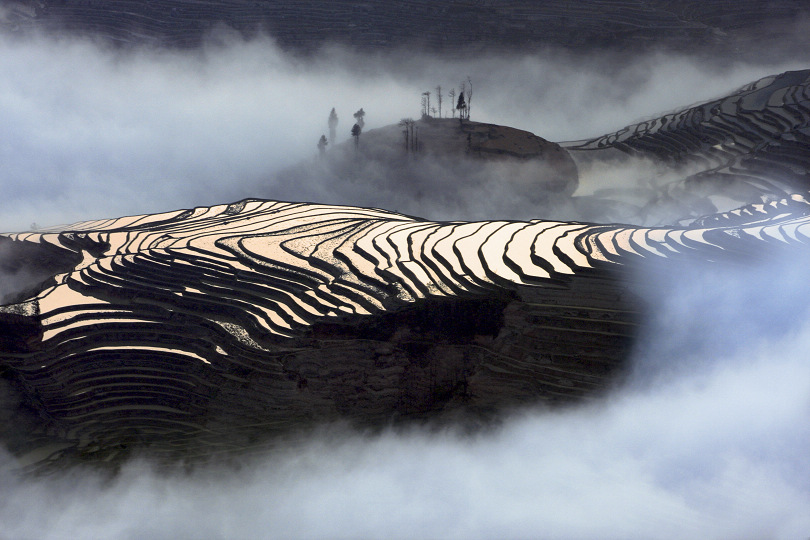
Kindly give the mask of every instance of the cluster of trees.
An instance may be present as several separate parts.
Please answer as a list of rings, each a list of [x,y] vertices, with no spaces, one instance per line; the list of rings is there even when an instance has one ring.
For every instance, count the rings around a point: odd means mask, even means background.
[[[456,88],[452,88],[448,93],[451,104],[450,111],[453,118],[456,118],[456,111],[460,120],[469,119],[473,90],[473,85],[469,75],[466,80],[460,83],[460,89],[457,100]],[[431,106],[431,91],[422,92],[422,109],[421,113],[422,117],[436,117],[443,118],[443,113],[442,109],[443,103],[443,97],[442,88],[440,85],[435,88],[435,106]],[[455,102],[455,106],[451,105]]]
[[[336,137],[336,132],[339,121],[335,108],[333,107],[328,118],[329,136],[328,141],[325,133],[321,136],[317,144],[317,148],[322,156],[325,152],[327,147],[330,144],[334,145]],[[351,129],[351,134],[355,141],[355,146],[359,147],[359,138],[364,126],[364,121],[365,111],[361,107],[353,116],[355,119],[355,123]]]
[[[473,92],[473,85],[470,76],[460,83],[458,95],[453,87],[448,93],[451,105],[450,110],[452,118],[456,118],[457,113],[460,121],[469,119]],[[423,118],[443,117],[443,110],[444,96],[440,85],[435,88],[435,106],[431,106],[431,91],[422,92],[422,109],[421,113]],[[400,121],[399,125],[403,127],[403,132],[406,152],[415,152],[419,150],[418,127],[412,118],[405,118]],[[336,132],[339,121],[335,108],[332,108],[328,118],[329,138],[323,133],[317,144],[320,155],[325,154],[327,146],[335,144]],[[351,129],[351,134],[355,141],[355,148],[359,148],[359,139],[365,124],[364,119],[365,111],[361,108],[353,114],[355,122]]]
[[[399,126],[404,127],[403,132],[405,143],[405,149],[406,153],[411,152],[415,153],[418,149],[418,126],[416,125],[416,121],[411,118],[406,118],[399,121]]]

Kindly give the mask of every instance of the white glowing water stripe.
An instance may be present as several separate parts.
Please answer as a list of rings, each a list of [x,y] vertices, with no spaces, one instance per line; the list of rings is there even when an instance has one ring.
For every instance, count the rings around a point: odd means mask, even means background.
[[[437,242],[433,250],[442,256],[452,267],[457,276],[461,278],[467,278],[470,282],[474,284],[474,280],[470,279],[463,267],[458,254],[453,250],[458,248],[458,243],[465,238],[476,233],[482,224],[478,222],[446,226],[449,228],[449,234]],[[470,261],[465,260],[474,275],[484,275],[484,271],[474,250]],[[483,282],[492,283],[489,278],[483,277]]]
[[[535,255],[540,258],[551,264],[554,271],[561,274],[572,274],[573,270],[556,256],[553,251],[554,246],[560,249],[577,264],[582,263],[582,267],[589,267],[586,254],[578,254],[579,250],[574,245],[574,236],[572,236],[561,244],[560,243],[566,236],[568,232],[585,230],[589,226],[578,224],[570,224],[559,222],[553,222],[553,226],[540,231],[537,235],[532,248]]]
[[[165,231],[137,231],[132,233],[132,237],[130,243],[126,248],[127,253],[138,253],[152,248],[152,246],[159,245],[162,239],[166,239],[168,235]]]
[[[73,415],[65,415],[71,422],[90,417],[122,411],[132,412],[133,411],[156,411],[167,412],[189,416],[190,412],[179,409],[161,405],[151,405],[128,403],[129,404],[117,406],[102,407],[83,414]],[[94,400],[94,404],[98,405],[106,401],[118,401],[112,398],[106,399],[97,399]],[[171,422],[176,425],[188,425],[175,420]],[[81,427],[77,427],[76,430],[81,430]],[[193,424],[188,427],[194,427]]]
[[[155,214],[149,214],[138,216],[131,216],[135,218],[132,222],[122,225],[126,227],[144,227],[157,222],[166,221],[175,218],[184,212],[184,209]]]
[[[68,305],[72,308],[67,315],[63,313],[55,314],[44,314],[41,319],[42,326],[50,326],[75,317],[80,313],[90,313],[94,316],[109,315],[111,319],[123,314],[122,320],[133,320],[127,317],[135,313],[127,308],[105,304],[107,307],[100,308],[90,302],[94,299],[91,297],[81,297],[85,301],[80,304],[74,304]],[[94,320],[85,320],[83,324],[95,324]],[[63,308],[68,306],[59,306]]]
[[[297,322],[307,325],[307,321],[305,320],[289,306],[290,303],[295,304],[310,315],[319,316],[323,315],[324,311],[320,310],[308,303],[302,301],[298,295],[282,289],[263,284],[262,287],[271,291],[275,294],[285,296],[285,301],[273,300],[277,304]]]
[[[621,252],[641,255],[643,254],[637,252],[632,246],[630,242],[634,229],[621,229],[614,234],[613,237],[616,247],[619,253]]]
[[[722,245],[715,242],[710,241],[705,238],[705,234],[712,229],[690,229],[683,232],[682,238],[684,237],[689,239],[703,244],[706,246],[710,246],[725,251],[726,247]]]
[[[277,328],[273,328],[268,321],[269,320],[256,313],[251,310],[243,310],[243,313],[251,317],[252,319],[258,326],[269,334],[273,334],[282,337],[293,337],[295,334],[281,331]]]
[[[384,249],[389,258],[388,264],[392,265],[387,269],[397,275],[400,279],[416,297],[425,297],[424,290],[433,280],[423,266],[422,257],[422,252],[415,249],[410,245],[412,234],[426,229],[431,230],[431,225],[423,222],[407,222],[405,223],[398,223],[398,227],[392,229],[384,236],[378,237],[379,242],[374,244]],[[416,275],[416,281],[400,269],[404,266]],[[413,250],[413,257],[409,254]],[[398,249],[400,256],[396,253]]]
[[[236,223],[236,222],[225,225],[214,227],[206,227],[198,231],[193,232],[182,238],[177,238],[171,247],[193,247],[196,249],[202,249],[214,253],[218,253],[227,254],[227,251],[215,244],[217,240],[227,236],[232,236],[262,234],[268,231],[265,223],[246,220]]]
[[[252,310],[255,310],[261,312],[265,318],[275,325],[287,330],[291,330],[292,328],[289,323],[284,320],[277,312],[268,308],[267,307],[255,304],[251,305]]]
[[[101,257],[95,259],[94,264],[87,266],[94,266],[101,269],[106,272],[105,273],[114,274],[113,265],[112,265],[114,258],[112,257]],[[131,281],[131,278],[128,278],[127,281]]]
[[[297,206],[273,216],[268,222],[268,226],[277,229],[291,229],[316,223],[324,223],[344,219],[354,219],[363,218],[367,219],[378,218],[383,218],[387,220],[404,221],[413,221],[413,218],[407,218],[379,211],[365,211],[361,209],[353,210],[347,207],[326,207],[315,205]],[[268,229],[268,233],[273,231]]]
[[[160,238],[160,247],[165,247],[167,240],[171,240],[170,246],[178,248],[192,246],[199,248],[204,248],[214,253],[224,252],[221,248],[214,245],[215,241],[224,236],[259,234],[267,231],[266,223],[253,219],[237,217],[233,217],[231,222],[213,225],[205,223],[191,230],[182,230],[172,229],[168,231],[169,238]]]
[[[371,312],[347,297],[330,289],[327,284],[323,284],[315,288],[328,296],[339,300],[344,304],[348,304],[348,306],[344,305],[338,305],[336,309],[350,313],[354,313],[362,315],[370,315]]]
[[[660,249],[662,245],[651,238],[652,229],[637,229],[632,231],[631,236],[632,240],[638,245],[640,249],[644,250],[646,254],[650,254],[663,257],[668,255]]]
[[[410,246],[415,234],[424,230],[433,230],[434,224],[429,222],[396,222],[398,227],[388,230],[386,235],[389,239],[390,243],[398,247],[399,251],[402,255],[399,256],[400,259],[408,260],[412,258],[409,252],[409,248],[414,251],[414,257],[418,257],[419,252]]]
[[[397,229],[403,225],[398,222],[383,222],[369,231],[367,235],[365,235],[358,240],[358,246],[378,261],[377,266],[379,270],[389,272],[396,276],[398,280],[407,283],[408,288],[413,289],[414,285],[409,279],[408,280],[396,265],[398,256],[394,247],[389,238],[389,233]]]
[[[350,259],[350,266],[355,272],[374,280],[379,280],[380,276],[376,273],[379,265],[367,259],[367,257],[355,252],[354,247],[359,247],[359,242],[368,236],[369,231],[375,231],[376,223],[366,227],[361,233],[359,229],[351,235],[356,238],[353,242],[344,242],[335,250],[342,255]],[[376,259],[379,253],[366,249],[367,256],[373,257]]]
[[[452,262],[445,263],[434,256],[437,244],[451,234],[454,225],[439,225],[437,224],[432,232],[426,238],[423,245],[423,253],[425,258],[431,260],[437,268],[447,270],[446,272],[442,272],[441,279],[444,283],[448,283],[452,286],[463,291],[469,291],[468,284],[462,282],[463,276],[452,271],[452,268],[447,268],[446,264],[452,264]]]
[[[557,225],[557,222],[533,222],[530,224],[523,224],[523,227],[517,230],[513,236],[508,242],[505,247],[504,257],[515,263],[521,268],[521,272],[527,276],[538,278],[549,278],[550,274],[544,269],[533,262],[531,256],[534,244],[542,233],[548,229]]]
[[[759,240],[767,241],[770,240],[780,241],[784,243],[788,243],[780,228],[771,225],[769,226],[746,227],[740,230],[741,234],[745,234],[751,236],[753,236]]]
[[[439,292],[443,295],[453,295],[452,290],[445,283],[441,275],[437,274],[431,266],[425,263],[423,259],[429,251],[424,247],[427,239],[436,229],[438,226],[432,223],[426,223],[422,228],[412,231],[409,238],[410,245],[415,257],[419,259],[418,265],[427,274],[429,282],[432,286],[437,287]]]
[[[581,252],[575,242],[580,233],[591,227],[587,225],[578,225],[573,224],[562,227],[564,231],[559,237],[554,246],[561,251],[579,268],[592,268],[587,254]],[[559,273],[568,274],[573,274],[575,270],[566,263],[560,260],[556,255],[551,260],[554,264],[554,270]]]
[[[3,235],[13,240],[20,241],[25,241],[35,243],[39,243],[39,240],[43,233],[25,232],[23,233],[3,233]]]
[[[757,240],[763,241],[767,239],[763,235],[763,226],[758,226],[754,227],[744,227],[737,230],[739,234],[754,238]]]
[[[97,229],[111,229],[123,227],[127,226],[131,222],[136,220],[140,216],[126,216],[128,217],[123,217],[104,220],[101,221],[98,225],[93,228]]]
[[[801,241],[798,236],[800,227],[807,225],[806,218],[793,220],[789,222],[783,226],[783,232],[787,237],[796,242],[800,242]]]
[[[426,272],[422,265],[412,260],[407,260],[405,261],[399,261],[399,265],[403,266],[413,274],[422,287],[419,289],[412,289],[413,294],[420,298],[428,296],[422,292],[422,289],[427,289],[428,295],[437,296],[447,296],[443,289],[440,288]]]
[[[666,258],[670,254],[675,254],[679,253],[669,242],[669,235],[671,231],[668,229],[645,229],[648,242],[654,242],[650,246],[656,253]]]
[[[138,319],[125,317],[114,317],[102,318],[100,317],[96,319],[92,319],[75,321],[57,328],[49,326],[57,321],[51,320],[47,323],[43,322],[43,335],[42,339],[43,343],[48,341],[54,337],[67,331],[83,327],[104,323],[145,323],[155,325],[155,320]],[[93,310],[92,315],[99,316],[108,313],[111,315],[120,315],[130,313],[130,311],[122,310],[115,311],[109,310]]]
[[[247,213],[262,209],[268,210],[282,207],[288,204],[279,202],[272,201],[270,202],[258,200],[250,200],[246,202],[243,212]]]
[[[356,244],[366,255],[373,258],[376,262],[374,267],[383,270],[388,270],[391,266],[393,248],[386,243],[388,242],[383,242],[381,246],[377,244],[380,238],[385,238],[389,232],[402,226],[402,222],[390,221],[381,221],[369,228],[364,235],[357,239]]]
[[[804,219],[808,220],[807,221],[796,223],[796,231],[806,237],[810,237],[810,216]]]
[[[364,298],[369,303],[379,310],[385,309],[378,299],[368,292],[369,286],[360,281],[345,264],[334,256],[335,251],[345,243],[346,237],[339,237],[319,242],[314,251],[309,256],[328,262],[333,268],[341,270],[344,273],[338,278],[334,279],[330,279],[330,284],[335,281],[340,280],[345,287],[351,289],[353,293]],[[379,290],[375,288],[374,291],[379,294]],[[352,301],[353,306],[356,303]]]
[[[615,241],[615,236],[623,229],[613,229],[602,232],[595,237],[595,243],[601,251],[609,255],[616,256],[620,255],[617,245]],[[604,260],[610,260],[607,256],[603,254]]]
[[[337,309],[337,305],[328,300],[324,295],[318,294],[318,292],[312,289],[308,289],[304,291],[304,294],[311,297],[319,304],[326,309],[332,310]],[[325,315],[325,312],[318,314]]]
[[[40,313],[44,320],[49,317],[53,317],[52,321],[60,321],[71,317],[75,314],[65,313],[58,315],[50,315],[50,313],[67,306],[76,306],[76,310],[83,309],[87,305],[92,305],[94,310],[99,309],[94,306],[107,306],[112,305],[108,302],[91,296],[87,296],[75,291],[66,285],[56,285],[40,293],[37,297]]]
[[[523,283],[521,277],[506,265],[504,258],[507,250],[507,245],[516,232],[527,227],[526,223],[498,222],[498,226],[483,242],[479,248],[480,253],[484,260],[490,272],[496,274],[501,278],[516,283]]]
[[[270,261],[296,268],[301,268],[318,276],[325,281],[330,281],[333,277],[321,269],[311,266],[305,258],[296,253],[292,253],[280,247],[280,242],[297,241],[301,244],[311,239],[304,240],[292,234],[288,235],[275,237],[250,237],[241,239],[239,246],[250,256],[257,256]]]
[[[508,235],[496,249],[496,253],[491,253],[492,243],[487,253],[479,254],[479,250],[483,250],[487,243],[499,230],[510,222],[496,221],[471,224],[464,226],[471,234],[456,241],[456,247],[462,255],[462,261],[479,280],[488,283],[494,283],[488,274],[484,264],[491,268],[490,263],[509,274],[512,280],[519,279],[517,275],[503,264],[503,256],[505,249],[505,242],[508,241]],[[489,252],[489,258],[486,257]]]

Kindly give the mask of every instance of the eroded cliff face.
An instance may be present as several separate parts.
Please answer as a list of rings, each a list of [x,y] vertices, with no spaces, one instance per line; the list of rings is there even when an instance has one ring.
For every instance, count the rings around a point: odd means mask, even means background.
[[[554,405],[595,397],[620,380],[640,317],[631,271],[644,261],[716,260],[784,245],[805,249],[810,227],[806,199],[797,197],[746,209],[751,218],[740,224],[739,213],[715,216],[710,227],[656,229],[545,221],[433,222],[382,210],[257,200],[172,212],[74,224],[68,228],[7,235],[10,241],[73,254],[25,300],[0,307],[2,377],[19,417],[4,428],[7,446],[26,463],[73,460],[115,460],[133,451],[147,451],[157,459],[188,459],[252,449],[286,433],[338,419],[371,429],[404,421],[462,419],[475,423],[521,405]]]

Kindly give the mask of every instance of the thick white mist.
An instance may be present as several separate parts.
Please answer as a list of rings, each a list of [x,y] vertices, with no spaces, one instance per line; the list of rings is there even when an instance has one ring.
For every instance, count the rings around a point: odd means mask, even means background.
[[[362,55],[333,47],[306,59],[285,54],[266,38],[248,42],[224,39],[198,52],[139,49],[114,52],[86,39],[20,39],[0,38],[0,182],[4,199],[0,231],[25,230],[34,223],[41,226],[228,202],[251,196],[296,199],[296,192],[279,188],[274,181],[276,172],[315,155],[319,136],[328,132],[327,118],[332,106],[339,112],[338,140],[348,140],[355,110],[366,110],[366,130],[419,116],[421,92],[443,85],[445,113],[450,103],[446,93],[469,75],[475,84],[471,118],[529,130],[549,140],[568,140],[600,135],[619,128],[640,117],[723,94],[758,77],[800,66],[788,60],[782,65],[733,65],[725,67],[662,54],[622,58],[594,56],[578,57],[549,50],[457,60],[421,54]],[[323,203],[335,188],[324,181]],[[404,185],[402,197],[414,196]],[[319,193],[311,185],[304,194]]]
[[[629,383],[604,400],[556,412],[524,411],[495,431],[471,437],[415,431],[371,437],[336,429],[293,450],[260,456],[238,469],[213,467],[188,474],[154,473],[147,463],[131,463],[112,481],[81,470],[43,479],[23,479],[12,473],[10,457],[0,467],[0,536],[11,538],[454,538],[796,538],[810,535],[810,469],[806,450],[810,445],[810,372],[805,261],[786,258],[753,268],[720,267],[683,276],[640,276],[657,308],[640,341]],[[352,111],[364,107],[368,129],[419,115],[419,94],[440,84],[447,90],[469,74],[476,83],[472,118],[528,129],[552,141],[601,135],[643,117],[722,94],[759,77],[804,65],[728,66],[723,69],[664,54],[624,60],[613,69],[598,58],[579,58],[547,52],[455,62],[419,54],[409,58],[365,56],[335,49],[305,60],[281,54],[269,41],[236,42],[194,53],[155,51],[112,52],[87,41],[1,40],[0,54],[0,182],[4,199],[0,230],[26,229],[34,221],[42,225],[232,201],[247,196],[273,197],[273,174],[313,154],[332,106],[340,114],[339,137],[348,138]]]
[[[131,463],[111,482],[81,470],[46,479],[21,479],[6,471],[0,521],[7,537],[43,538],[256,538],[791,538],[804,537],[810,529],[810,465],[806,452],[809,443],[810,384],[808,296],[803,277],[807,259],[793,255],[743,267],[724,264],[694,268],[686,266],[665,275],[639,274],[640,294],[656,306],[645,325],[627,384],[602,400],[554,412],[528,410],[507,420],[500,429],[473,436],[415,431],[370,437],[337,428],[329,429],[293,449],[260,456],[238,468],[211,466],[191,473],[157,474],[145,462]]]

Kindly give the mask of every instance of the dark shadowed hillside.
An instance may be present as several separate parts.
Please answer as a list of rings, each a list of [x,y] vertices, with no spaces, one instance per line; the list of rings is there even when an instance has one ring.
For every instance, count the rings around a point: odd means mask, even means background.
[[[744,57],[782,50],[785,33],[800,35],[807,20],[807,5],[789,0],[742,0],[734,2],[700,2],[692,0],[649,2],[638,0],[592,0],[575,4],[561,0],[534,2],[522,0],[469,2],[465,1],[437,2],[422,0],[391,2],[376,0],[360,2],[311,0],[292,2],[259,1],[117,0],[109,1],[23,0],[9,3],[5,25],[16,29],[39,28],[51,32],[88,32],[114,43],[148,42],[182,47],[197,46],[207,33],[228,28],[248,37],[266,31],[283,46],[306,51],[332,41],[361,49],[386,49],[418,45],[431,50],[470,54],[490,48],[529,49],[551,45],[577,50],[609,49],[637,51],[646,47],[661,46],[684,51],[709,50],[728,55]]]

